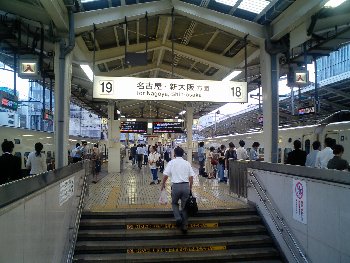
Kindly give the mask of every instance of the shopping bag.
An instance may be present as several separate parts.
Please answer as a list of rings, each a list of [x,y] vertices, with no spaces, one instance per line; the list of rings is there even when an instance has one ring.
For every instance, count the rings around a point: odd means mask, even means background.
[[[227,178],[228,178],[228,170],[224,170],[224,177]]]
[[[190,192],[190,195],[186,202],[185,207],[186,212],[187,210],[188,215],[193,216],[197,214],[198,210],[198,206],[196,200],[196,199],[192,194],[192,192]]]
[[[165,189],[163,189],[160,194],[159,201],[160,204],[166,205],[168,202],[168,198],[167,193]]]

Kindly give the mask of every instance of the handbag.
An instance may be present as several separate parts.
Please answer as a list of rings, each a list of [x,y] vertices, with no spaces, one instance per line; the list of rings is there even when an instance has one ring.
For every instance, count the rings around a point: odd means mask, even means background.
[[[198,210],[198,206],[196,200],[196,199],[192,194],[192,192],[190,192],[189,198],[187,200],[185,206],[185,210],[187,211],[188,215],[193,216],[197,214]]]

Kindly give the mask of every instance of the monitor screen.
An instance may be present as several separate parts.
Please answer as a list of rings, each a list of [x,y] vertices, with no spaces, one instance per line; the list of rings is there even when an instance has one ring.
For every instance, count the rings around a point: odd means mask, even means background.
[[[153,122],[153,133],[182,133],[184,132],[182,127],[183,123],[181,122]]]
[[[120,131],[122,133],[147,133],[147,122],[129,121],[124,121],[126,122],[121,122],[121,126]]]

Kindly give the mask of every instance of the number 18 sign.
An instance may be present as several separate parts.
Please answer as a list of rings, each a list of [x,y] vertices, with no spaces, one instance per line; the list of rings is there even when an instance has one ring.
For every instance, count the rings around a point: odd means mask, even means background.
[[[247,94],[247,82],[219,81],[201,80],[179,79],[145,78],[119,77],[111,77],[95,76],[94,80],[93,95],[93,99],[107,99],[130,100],[152,100],[175,101],[190,101],[221,102],[225,103],[230,102],[245,103],[248,101]]]

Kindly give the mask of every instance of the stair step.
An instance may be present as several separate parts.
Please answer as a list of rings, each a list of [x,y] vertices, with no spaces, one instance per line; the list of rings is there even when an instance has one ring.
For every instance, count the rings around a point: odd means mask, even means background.
[[[177,252],[161,253],[145,253],[123,254],[92,254],[74,255],[74,262],[82,262],[86,263],[101,262],[105,263],[120,262],[192,262],[255,262],[277,262],[282,262],[278,260],[279,254],[277,250],[273,248],[246,248],[244,249],[233,249],[218,251],[205,251],[181,253]],[[261,259],[263,261],[257,261]]]
[[[130,225],[130,227],[138,228],[145,227],[153,227],[148,225],[154,225],[175,224],[175,220],[176,219],[172,218],[168,220],[164,220],[164,218],[129,218],[125,219],[82,219],[80,223],[80,229],[98,229],[109,228],[122,229],[126,227],[126,225]],[[245,215],[243,216],[232,216],[198,217],[193,217],[189,218],[189,224],[219,223],[219,226],[242,225],[261,223],[261,218],[256,215]],[[200,224],[198,227],[202,227]]]
[[[111,241],[81,241],[77,242],[75,250],[76,254],[83,253],[126,253],[127,251],[135,253],[145,250],[151,252],[158,249],[167,250],[175,249],[176,250],[184,248],[187,253],[187,249],[193,247],[203,247],[204,250],[208,247],[215,247],[222,250],[237,248],[241,248],[253,246],[257,247],[264,246],[269,246],[273,245],[272,239],[267,235],[256,235],[252,236],[226,237],[206,238],[178,239],[154,240],[147,242],[143,240]]]
[[[167,211],[163,211],[157,210],[152,211],[146,210],[148,211],[141,211],[119,212],[94,212],[86,211],[82,213],[82,219],[92,219],[103,218],[107,219],[107,218],[111,219],[136,218],[172,218],[173,214],[171,210]],[[215,215],[216,216],[239,215],[255,215],[257,210],[253,207],[246,207],[248,208],[231,209],[227,209],[205,210],[199,210],[196,217],[206,217]]]
[[[124,229],[114,230],[94,230],[96,229],[88,230],[79,230],[78,241],[101,240],[141,240],[158,239],[181,238],[185,239],[199,237],[235,236],[240,235],[252,235],[260,233],[266,233],[266,228],[262,225],[238,225],[236,226],[231,226],[216,228],[194,228],[188,231],[187,235],[183,235],[181,231],[177,228],[167,229],[140,229],[128,230]]]

